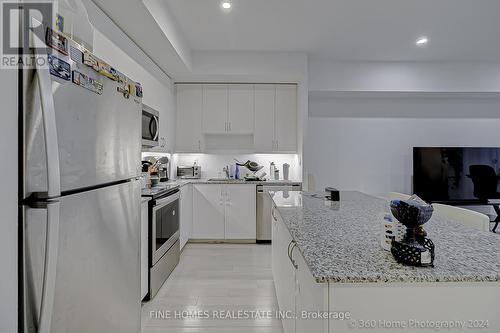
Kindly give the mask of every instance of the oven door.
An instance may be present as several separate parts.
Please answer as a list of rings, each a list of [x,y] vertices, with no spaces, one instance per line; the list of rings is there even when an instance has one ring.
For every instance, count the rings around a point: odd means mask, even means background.
[[[177,193],[156,200],[152,207],[151,222],[151,267],[155,265],[158,261],[179,238],[179,204],[180,192],[175,192]]]
[[[148,147],[153,147],[158,146],[159,128],[159,113],[156,111],[144,105],[142,112],[142,145]]]

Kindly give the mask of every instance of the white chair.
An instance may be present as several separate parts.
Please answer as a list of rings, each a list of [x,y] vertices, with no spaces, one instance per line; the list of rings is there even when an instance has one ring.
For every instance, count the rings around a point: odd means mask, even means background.
[[[489,225],[490,221],[489,217],[484,214],[474,211],[467,209],[441,204],[433,204],[434,212],[437,216],[456,221],[466,226],[479,230],[485,231],[489,231]]]
[[[395,192],[390,192],[387,195],[387,199],[388,197],[389,201],[396,200],[408,200],[411,196],[406,194]]]

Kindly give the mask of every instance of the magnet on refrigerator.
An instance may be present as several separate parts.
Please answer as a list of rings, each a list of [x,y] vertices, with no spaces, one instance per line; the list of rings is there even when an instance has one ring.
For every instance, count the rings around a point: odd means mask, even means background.
[[[66,37],[50,28],[47,28],[46,35],[46,44],[50,47],[65,55],[68,55],[68,42]]]
[[[103,92],[103,86],[102,82],[99,81],[75,70],[73,70],[73,83],[74,83],[91,91],[98,94],[102,94]]]
[[[60,78],[64,80],[69,81],[71,77],[71,69],[69,63],[50,54],[48,56],[49,68],[50,74]]]

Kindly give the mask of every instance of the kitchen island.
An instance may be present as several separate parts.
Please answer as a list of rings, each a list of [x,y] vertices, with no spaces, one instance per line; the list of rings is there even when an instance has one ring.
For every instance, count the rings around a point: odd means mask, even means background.
[[[358,192],[341,192],[341,202],[326,201],[323,193],[291,192],[276,192],[273,196],[273,271],[280,310],[294,310],[297,319],[283,319],[284,332],[350,332],[354,331],[387,332],[435,331],[437,325],[446,326],[453,325],[463,327],[460,331],[473,332],[500,332],[498,309],[500,304],[500,235],[468,228],[455,221],[447,220],[434,216],[424,227],[436,246],[435,267],[420,268],[401,265],[394,260],[390,252],[384,251],[380,246],[381,221],[388,212],[388,201]],[[312,320],[302,316],[315,311],[328,313],[329,320]]]

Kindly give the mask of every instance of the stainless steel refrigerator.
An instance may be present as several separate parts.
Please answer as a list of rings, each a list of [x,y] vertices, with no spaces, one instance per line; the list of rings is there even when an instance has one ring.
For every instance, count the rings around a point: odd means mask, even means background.
[[[20,180],[21,234],[21,300],[23,304],[20,319],[25,332],[58,333],[83,332],[140,332],[140,183],[137,179],[140,174],[141,132],[141,90],[135,87],[127,97],[123,90],[126,77],[110,78],[80,61],[78,51],[85,51],[80,45],[68,38],[65,42],[68,55],[49,48],[50,53],[70,66],[70,73],[75,71],[94,79],[93,90],[78,84],[72,79],[66,80],[67,68],[55,67],[63,73],[53,73],[46,67],[41,66],[31,70],[25,69],[20,72],[22,77],[22,145],[23,176]],[[37,56],[49,58],[45,52],[39,51]]]

